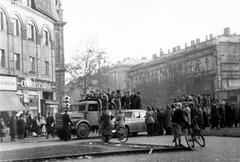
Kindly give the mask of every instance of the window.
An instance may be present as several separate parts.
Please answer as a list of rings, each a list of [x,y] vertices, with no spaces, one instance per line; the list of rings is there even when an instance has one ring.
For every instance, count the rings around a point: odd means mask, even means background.
[[[14,60],[15,68],[16,70],[20,70],[20,54],[16,54],[15,52],[14,56]]]
[[[48,31],[44,30],[43,33],[43,41],[44,45],[48,46],[49,42],[49,35]]]
[[[34,73],[35,71],[35,58],[33,57],[29,57],[30,59],[30,65],[29,63],[30,67],[30,71],[28,72]]]
[[[89,104],[88,109],[88,111],[98,111],[98,104]]]
[[[48,75],[49,75],[49,62],[47,61],[45,61],[45,74]]]
[[[32,0],[27,0],[27,6],[30,7],[32,6]]]
[[[5,67],[5,51],[2,49],[0,49],[0,65],[1,67]]]
[[[20,31],[19,33],[20,28],[18,27],[20,27],[19,22],[19,20],[15,18],[13,18],[13,22],[14,34],[15,36],[19,36],[20,34],[19,35]]]
[[[27,23],[27,33],[28,39],[33,40],[34,40],[34,34],[35,32],[34,25],[29,23],[28,25]]]
[[[4,17],[3,12],[0,11],[0,30],[4,30]]]
[[[80,104],[78,110],[79,112],[84,111],[85,111],[86,105],[87,104]]]

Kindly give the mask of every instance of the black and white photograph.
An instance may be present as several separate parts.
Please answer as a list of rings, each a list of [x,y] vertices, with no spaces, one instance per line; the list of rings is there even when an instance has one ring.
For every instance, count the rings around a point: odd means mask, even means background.
[[[0,162],[182,162],[240,162],[240,0],[234,0],[0,0]]]

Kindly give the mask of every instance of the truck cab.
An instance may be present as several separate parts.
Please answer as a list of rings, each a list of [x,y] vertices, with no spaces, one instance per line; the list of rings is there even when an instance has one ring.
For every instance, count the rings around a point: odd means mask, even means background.
[[[72,125],[71,129],[72,135],[76,136],[80,139],[86,138],[89,136],[89,132],[94,129],[98,129],[99,125],[99,119],[102,108],[101,103],[100,101],[82,101],[80,102],[76,102],[71,104],[70,107],[68,114],[73,124]],[[56,115],[56,127],[55,125],[57,135],[60,139],[64,139],[63,128],[63,116],[64,112],[57,114]]]

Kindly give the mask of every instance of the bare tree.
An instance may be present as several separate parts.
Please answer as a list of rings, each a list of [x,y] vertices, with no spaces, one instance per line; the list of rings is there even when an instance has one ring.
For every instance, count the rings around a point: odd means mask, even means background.
[[[66,66],[67,72],[70,76],[70,81],[73,83],[77,84],[85,95],[87,91],[95,89],[99,89],[99,88],[101,84],[100,82],[101,78],[105,76],[101,74],[101,68],[102,68],[108,65],[107,59],[104,55],[105,51],[98,49],[95,42],[87,43],[85,47],[81,49],[76,49],[75,54],[72,58],[71,63],[67,64]]]

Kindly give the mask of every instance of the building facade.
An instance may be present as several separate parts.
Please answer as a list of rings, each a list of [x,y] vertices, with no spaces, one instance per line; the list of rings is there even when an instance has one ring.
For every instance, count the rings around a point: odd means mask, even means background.
[[[229,100],[239,102],[240,100],[240,35],[230,34],[230,29],[226,28],[223,35],[221,35],[214,37],[210,34],[209,40],[207,36],[205,41],[201,43],[199,38],[195,41],[191,41],[191,46],[187,46],[185,43],[185,49],[182,49],[178,46],[170,53],[157,58],[147,63],[138,65],[131,67],[128,73],[129,82],[128,87],[132,89],[136,89],[143,92],[142,94],[145,104],[153,104],[164,105],[172,101],[173,98],[185,94],[202,95],[204,94],[209,95],[213,95],[220,100]]]
[[[120,61],[112,66],[111,67],[109,73],[110,78],[111,82],[110,86],[112,86],[108,88],[115,90],[127,91],[128,89],[127,82],[128,84],[128,78],[127,73],[131,66],[145,62],[149,61],[145,58],[139,59],[129,58],[123,59],[125,60]]]
[[[65,23],[62,20],[61,0],[48,1],[50,0],[2,0],[0,3],[0,75],[12,75],[17,77],[17,90],[16,94],[27,110],[34,115],[38,113],[46,114],[48,112],[56,113],[58,110],[59,102],[61,98],[61,93],[63,93],[64,79],[64,64],[63,27]]]

